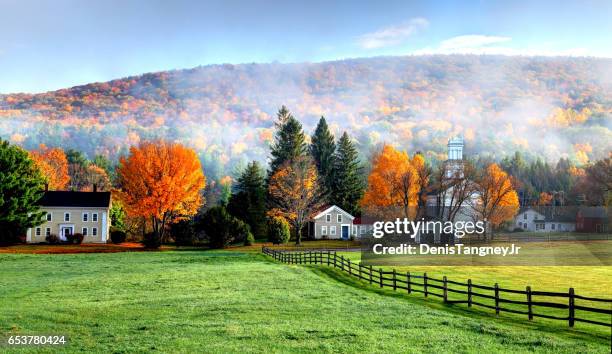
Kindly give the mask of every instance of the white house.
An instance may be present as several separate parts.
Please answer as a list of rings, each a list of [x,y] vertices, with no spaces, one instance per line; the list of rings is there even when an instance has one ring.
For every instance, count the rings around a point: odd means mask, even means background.
[[[336,205],[332,205],[315,215],[312,220],[313,228],[313,232],[312,236],[316,239],[328,238],[331,239],[348,239],[352,236],[357,236],[357,230],[354,226],[353,221],[356,218]]]
[[[529,207],[522,210],[515,216],[514,221],[514,229],[520,228],[524,231],[539,231],[541,226],[544,222],[545,218],[544,214],[541,213],[530,207]]]
[[[532,207],[527,207],[519,212],[514,219],[514,229],[520,228],[525,231],[538,232],[572,232],[576,230],[576,217],[571,211],[561,210],[556,210],[551,207],[543,207],[538,210]]]

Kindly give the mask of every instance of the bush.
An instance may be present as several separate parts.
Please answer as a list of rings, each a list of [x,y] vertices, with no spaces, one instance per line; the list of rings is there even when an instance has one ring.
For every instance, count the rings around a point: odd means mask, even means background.
[[[275,244],[284,244],[289,242],[290,236],[290,228],[288,223],[283,217],[274,217],[268,219],[268,229],[269,241]]]
[[[143,242],[146,248],[150,248],[155,249],[159,248],[161,245],[161,241],[159,235],[158,235],[153,232],[149,232],[144,235]]]
[[[522,228],[518,227],[516,228],[515,229],[514,227],[513,232],[524,232],[524,230]]]
[[[200,222],[198,223],[197,228],[204,231],[206,234],[211,248],[224,248],[235,242],[241,241],[245,241],[250,233],[249,227],[243,222],[229,214],[224,206],[217,206],[208,210],[203,216]]]
[[[244,243],[245,246],[250,246],[254,244],[255,243],[255,239],[253,234],[250,232],[249,232],[246,237]]]
[[[174,240],[177,245],[189,246],[195,244],[197,240],[196,241],[194,226],[192,220],[183,220],[170,225],[170,235]]]
[[[112,229],[110,234],[111,242],[115,244],[119,244],[125,242],[127,236],[125,232],[121,230],[116,229]]]
[[[66,241],[64,241],[68,244],[73,244],[75,240],[75,234],[70,234],[66,235]]]
[[[46,236],[45,240],[50,244],[56,244],[60,243],[60,240],[58,236],[54,234],[49,234],[51,235]]]
[[[80,233],[75,233],[72,238],[74,243],[79,244],[81,244],[84,238],[84,235]],[[72,243],[71,241],[70,243]]]

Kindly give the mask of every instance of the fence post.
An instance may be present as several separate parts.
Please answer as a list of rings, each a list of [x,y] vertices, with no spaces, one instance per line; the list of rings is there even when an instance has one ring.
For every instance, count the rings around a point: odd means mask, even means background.
[[[411,278],[409,270],[406,275],[407,277],[407,291],[409,295],[411,292]]]
[[[372,267],[372,265],[370,265],[369,268],[369,278],[370,286],[373,282]]]
[[[384,287],[383,286],[383,277],[382,270],[383,269],[379,268],[379,278],[380,288]]]
[[[499,288],[498,283],[495,283],[494,287],[495,295],[495,307],[496,315],[499,315],[500,311],[499,304]]]
[[[395,292],[397,288],[396,275],[396,271],[394,267],[393,272],[393,289]]]
[[[352,275],[352,271],[351,262],[349,258],[348,261],[348,271],[349,275]]]
[[[334,268],[338,267],[337,266],[337,253],[338,252],[334,251]]]
[[[427,279],[427,274],[425,271],[423,279],[424,283],[424,296],[427,297],[428,297]]]
[[[448,292],[447,277],[445,276],[443,276],[443,297],[445,304],[448,300]]]
[[[526,287],[526,292],[528,307],[528,319],[531,321],[533,319],[532,302],[532,298],[531,287],[529,286]]]
[[[327,251],[327,266],[330,266],[330,251]]]
[[[468,286],[467,290],[468,294],[468,300],[467,298],[468,303],[468,307],[471,307],[472,305],[472,283],[471,279],[468,279]]]
[[[358,263],[358,276],[361,280],[362,276],[362,267],[361,263]]]
[[[569,323],[569,327],[574,327],[575,317],[575,303],[574,292],[574,288],[570,288],[569,291],[569,317],[568,315]]]

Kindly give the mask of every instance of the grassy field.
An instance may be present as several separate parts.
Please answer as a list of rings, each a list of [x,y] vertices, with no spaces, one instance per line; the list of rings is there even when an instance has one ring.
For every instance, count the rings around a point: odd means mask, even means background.
[[[498,319],[418,297],[383,291],[356,281],[327,267],[313,266],[293,266],[277,263],[255,252],[185,251],[147,252],[49,255],[0,254],[3,284],[0,288],[0,329],[3,334],[68,334],[70,343],[65,349],[69,352],[130,352],[134,351],[189,352],[400,352],[595,352],[610,353],[610,339],[607,334],[552,326],[545,322],[531,323],[504,318]]]

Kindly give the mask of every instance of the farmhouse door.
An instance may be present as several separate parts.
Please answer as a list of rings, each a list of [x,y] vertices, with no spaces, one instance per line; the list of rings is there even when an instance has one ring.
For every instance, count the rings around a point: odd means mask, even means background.
[[[60,236],[60,240],[63,241],[67,241],[68,236],[72,234],[72,228],[70,227],[62,227],[61,229]]]
[[[348,239],[349,237],[349,226],[347,225],[342,225],[341,227],[341,231],[342,239]]]

